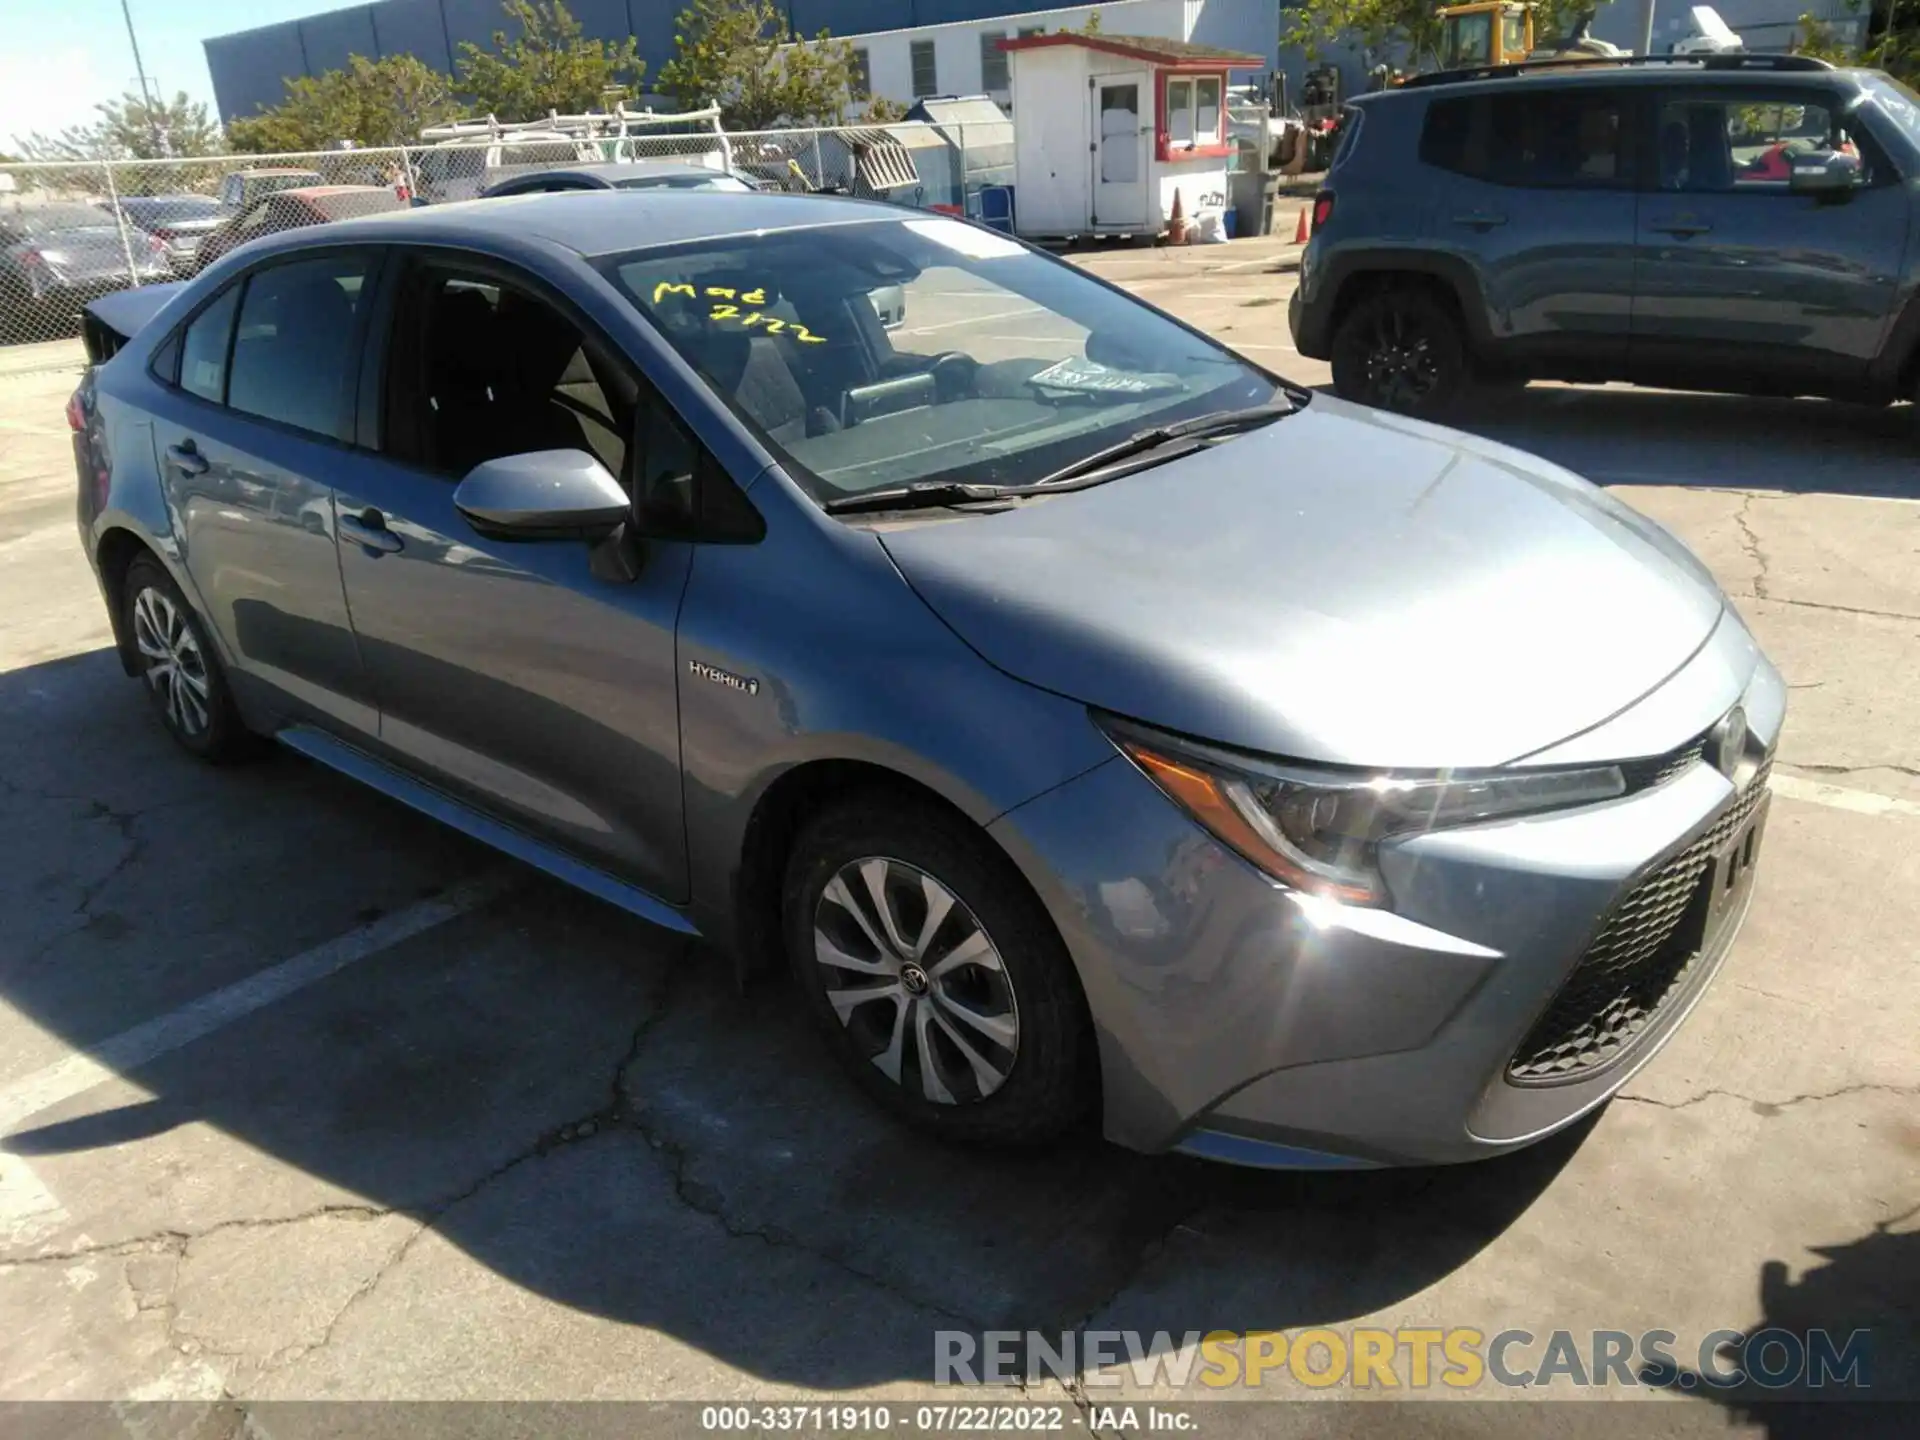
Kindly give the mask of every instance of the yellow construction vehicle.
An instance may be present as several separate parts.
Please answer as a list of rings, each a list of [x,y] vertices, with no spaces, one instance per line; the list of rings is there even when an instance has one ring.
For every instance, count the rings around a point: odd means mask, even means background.
[[[1437,49],[1441,70],[1449,70],[1524,62],[1535,51],[1532,7],[1510,0],[1479,0],[1475,3],[1443,7],[1436,12],[1441,26]]]

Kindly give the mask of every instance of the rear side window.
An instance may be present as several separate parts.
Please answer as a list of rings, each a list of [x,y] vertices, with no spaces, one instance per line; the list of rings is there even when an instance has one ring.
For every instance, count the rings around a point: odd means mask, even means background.
[[[292,262],[255,272],[247,284],[234,339],[227,401],[230,408],[331,438],[349,438],[349,400],[357,380],[359,316],[369,261],[365,255],[345,254]]]
[[[179,383],[183,390],[216,404],[224,401],[227,369],[234,319],[241,286],[233,285],[221,294],[187,327],[182,340]]]
[[[1344,108],[1340,118],[1338,139],[1335,151],[1329,165],[1329,171],[1340,166],[1349,158],[1356,147],[1358,136],[1364,122],[1364,111],[1355,105]]]
[[[1625,99],[1620,93],[1580,87],[1559,90],[1510,91],[1437,99],[1428,106],[1420,147],[1422,163],[1496,184],[1533,188],[1632,188]]]

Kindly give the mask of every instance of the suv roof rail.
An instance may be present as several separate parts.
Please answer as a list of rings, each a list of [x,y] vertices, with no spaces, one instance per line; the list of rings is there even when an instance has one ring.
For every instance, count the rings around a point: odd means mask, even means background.
[[[1758,70],[1792,72],[1827,71],[1835,68],[1826,61],[1806,55],[1733,53],[1729,54],[1677,55],[1578,56],[1456,69],[1420,74],[1407,78],[1399,88],[1407,89],[1489,79],[1560,69],[1601,69],[1625,66],[1658,65],[1684,65],[1706,70]]]

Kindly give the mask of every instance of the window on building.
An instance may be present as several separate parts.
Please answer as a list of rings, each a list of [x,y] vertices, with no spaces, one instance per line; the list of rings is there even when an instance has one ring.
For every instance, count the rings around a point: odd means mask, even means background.
[[[1004,91],[1009,88],[1009,74],[1007,53],[999,48],[1005,37],[1002,32],[987,32],[980,35],[981,57],[982,89],[989,92]]]
[[[1045,27],[1034,26],[1036,27],[1019,27],[1018,32],[1019,38],[1026,38],[1046,34]]]
[[[916,98],[939,94],[935,47],[933,41],[913,41],[910,46],[912,92]]]
[[[1166,107],[1165,128],[1170,149],[1217,145],[1221,139],[1221,79],[1216,76],[1199,77],[1172,77],[1166,81]]]
[[[1629,188],[1631,148],[1624,133],[1622,96],[1616,92],[1571,87],[1564,90],[1493,94],[1436,101],[1429,107],[1421,142],[1421,159],[1425,163],[1496,184],[1531,187]]]
[[[853,50],[850,79],[850,88],[855,96],[871,95],[871,81],[870,58],[868,50],[863,47],[857,47]]]

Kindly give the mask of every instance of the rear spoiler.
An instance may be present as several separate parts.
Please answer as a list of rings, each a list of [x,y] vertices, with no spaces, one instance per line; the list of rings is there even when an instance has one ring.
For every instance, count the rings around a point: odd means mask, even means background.
[[[112,356],[182,289],[186,281],[141,286],[110,293],[88,303],[83,312],[82,337],[90,364],[99,364]]]

